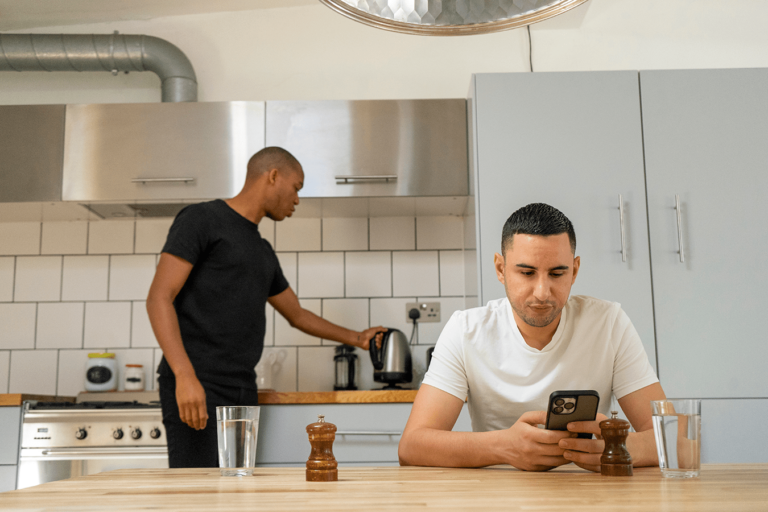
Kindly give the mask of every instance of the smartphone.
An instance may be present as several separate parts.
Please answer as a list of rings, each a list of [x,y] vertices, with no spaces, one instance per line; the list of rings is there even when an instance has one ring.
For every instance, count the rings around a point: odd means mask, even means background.
[[[591,390],[562,390],[551,393],[549,400],[547,412],[547,416],[545,428],[551,430],[567,430],[567,424],[574,421],[592,421],[596,419],[599,401],[599,395],[597,391]],[[587,433],[579,433],[578,437],[584,439],[591,439],[593,434]]]

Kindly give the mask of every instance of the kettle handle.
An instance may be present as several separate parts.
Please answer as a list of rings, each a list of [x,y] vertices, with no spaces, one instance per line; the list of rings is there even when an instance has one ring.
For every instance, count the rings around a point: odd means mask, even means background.
[[[384,365],[383,362],[383,354],[385,350],[388,338],[391,331],[387,330],[382,335],[382,342],[381,349],[376,348],[376,344],[375,337],[370,339],[369,346],[369,351],[373,366],[375,370],[382,370]]]

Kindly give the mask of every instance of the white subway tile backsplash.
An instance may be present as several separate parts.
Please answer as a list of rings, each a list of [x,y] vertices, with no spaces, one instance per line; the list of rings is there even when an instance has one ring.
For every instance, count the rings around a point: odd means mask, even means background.
[[[154,356],[153,349],[149,348],[137,349],[116,349],[108,348],[109,352],[115,353],[118,370],[118,391],[125,391],[125,365],[130,364],[139,364],[143,366],[145,387],[154,374],[153,363]]]
[[[83,338],[84,304],[79,302],[61,302],[57,303],[42,303],[38,304],[37,323],[36,349],[74,348],[82,348]]]
[[[417,249],[421,250],[430,249],[463,249],[463,222],[461,217],[451,216],[435,216],[433,217],[417,217],[416,221]]]
[[[15,257],[0,257],[0,302],[11,302],[13,299],[13,294],[15,270]]]
[[[317,251],[321,250],[321,219],[317,218],[288,218],[283,221],[276,223],[275,242],[275,251]]]
[[[299,253],[298,262],[298,297],[314,297],[331,298],[344,296],[344,252],[329,252],[327,253]]]
[[[0,351],[0,394],[8,393],[8,387],[10,372],[10,351]]]
[[[370,323],[372,327],[380,326],[402,330],[410,340],[412,328],[412,323],[407,320],[405,307],[407,302],[416,302],[416,296],[405,298],[389,298],[377,299],[375,298],[370,300]]]
[[[86,254],[88,233],[88,223],[85,221],[61,221],[57,222],[44,222],[42,225],[42,241],[41,254],[54,254],[58,255],[71,254]]]
[[[435,296],[439,295],[439,278],[438,255],[437,251],[416,251],[412,252],[393,252],[393,288],[394,296],[415,296],[422,295]]]
[[[383,251],[371,251],[369,252],[348,252],[345,257],[345,284],[347,297],[373,297],[392,296],[392,253]]]
[[[366,298],[358,299],[324,299],[322,308],[323,312],[323,318],[333,323],[354,331],[363,331],[369,327],[369,300]],[[324,340],[324,344],[332,344],[336,345],[336,342]]]
[[[370,250],[413,250],[416,248],[415,241],[415,217],[372,217],[370,220]]]
[[[64,256],[63,263],[62,301],[96,301],[107,300],[109,268],[109,256]]]
[[[298,274],[297,253],[293,252],[289,252],[287,253],[276,253],[278,259],[280,263],[280,266],[285,277],[289,283],[292,289],[296,292],[298,284],[298,280],[297,278]]]
[[[88,254],[130,254],[134,252],[134,243],[135,221],[98,221],[89,223]]]
[[[29,257],[17,257],[16,262],[16,279],[14,297],[14,301],[19,302],[44,301],[59,301],[61,297],[62,256],[31,256]]]
[[[269,242],[274,249],[275,243],[275,221],[267,217],[263,217],[258,225],[259,232],[262,238]]]
[[[58,364],[57,395],[64,396],[77,396],[78,393],[85,391],[85,377],[86,365],[88,358],[88,354],[97,350],[80,350],[60,350]]]
[[[321,339],[307,334],[297,329],[292,327],[288,322],[280,313],[276,312],[274,324],[274,346],[281,346],[314,345],[321,345]],[[301,307],[321,317],[321,299],[301,299],[300,302]]]
[[[135,232],[135,254],[151,253],[156,254],[161,252],[166,240],[171,225],[173,221],[171,217],[161,219],[144,219],[136,221]]]
[[[94,302],[86,304],[85,317],[84,348],[94,348],[115,347],[128,348],[130,344],[131,308],[131,302]]]
[[[322,247],[323,251],[333,251],[360,250],[364,251],[368,249],[368,218],[324,218],[322,221]]]
[[[155,255],[113,255],[110,259],[109,300],[142,300],[146,298],[155,273]]]
[[[11,365],[9,388],[8,393],[21,393],[51,395],[56,395],[58,350],[13,350],[11,354]]]
[[[23,304],[8,303],[0,305],[0,345],[0,349],[33,349],[34,347],[37,304],[31,303]]]
[[[267,389],[274,389],[279,392],[293,392],[297,391],[297,347],[265,347],[260,363],[263,366],[269,359],[271,354],[275,354],[275,361],[272,365],[272,379],[271,386]]]
[[[146,307],[146,301],[137,301],[132,303],[131,328],[131,348],[157,348],[158,344],[151,327]]]
[[[440,282],[440,296],[463,296],[465,292],[464,279],[465,268],[464,265],[464,255],[463,251],[439,251]]]
[[[440,302],[441,312],[441,321],[433,323],[418,323],[418,344],[423,345],[434,345],[447,322],[455,311],[466,310],[464,297],[418,297],[418,302]]]
[[[319,391],[333,391],[335,376],[334,370],[335,366],[333,358],[335,347],[299,347],[298,352],[298,392]]]
[[[40,254],[41,232],[41,222],[2,222],[0,225],[0,255],[33,255]]]

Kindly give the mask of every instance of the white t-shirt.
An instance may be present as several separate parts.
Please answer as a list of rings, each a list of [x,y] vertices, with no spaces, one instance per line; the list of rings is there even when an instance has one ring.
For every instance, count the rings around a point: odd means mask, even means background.
[[[618,304],[585,296],[572,296],[563,309],[559,325],[550,343],[541,351],[527,345],[518,329],[508,298],[491,301],[486,306],[453,313],[440,335],[424,383],[442,390],[468,402],[473,431],[491,431],[509,428],[526,411],[545,411],[550,393],[557,390],[595,390],[600,394],[599,412],[609,416],[612,392],[617,399],[658,381],[637,333],[628,317]]]

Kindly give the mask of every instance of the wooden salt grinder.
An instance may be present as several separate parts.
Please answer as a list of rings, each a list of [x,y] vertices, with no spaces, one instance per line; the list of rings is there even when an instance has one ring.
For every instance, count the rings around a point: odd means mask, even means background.
[[[632,459],[626,447],[626,440],[629,433],[630,423],[625,420],[619,419],[617,411],[611,411],[612,417],[600,422],[601,434],[605,442],[605,446],[604,451],[601,457],[601,474],[607,476],[633,476]]]
[[[323,415],[318,415],[318,422],[308,425],[306,428],[311,446],[311,452],[308,460],[306,464],[306,481],[316,482],[319,481],[338,481],[337,462],[332,451],[332,446],[335,439],[335,433],[337,429],[334,424],[325,422]]]

